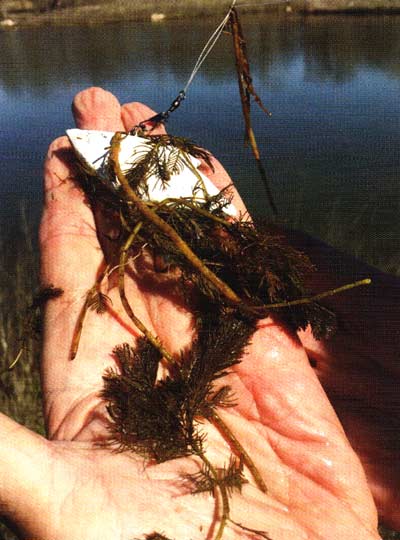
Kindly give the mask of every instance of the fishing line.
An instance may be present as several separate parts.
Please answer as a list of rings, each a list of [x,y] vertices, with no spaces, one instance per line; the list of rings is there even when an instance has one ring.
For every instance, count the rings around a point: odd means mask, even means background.
[[[165,123],[168,119],[171,113],[177,109],[181,103],[186,98],[187,90],[193,81],[201,66],[212,50],[220,37],[229,19],[232,8],[236,5],[236,0],[233,0],[226,15],[211,35],[204,46],[184,87],[173,101],[168,109],[153,116],[143,121],[137,126],[136,125],[130,133],[135,133],[138,129],[147,130],[146,124],[151,124],[150,131],[156,127],[159,123]]]
[[[199,56],[191,74],[183,90],[185,94],[201,66],[204,61],[207,57],[215,45],[222,33],[229,19],[231,11],[235,4],[237,0],[233,0],[233,1],[225,17],[221,22],[209,39],[203,48]]]

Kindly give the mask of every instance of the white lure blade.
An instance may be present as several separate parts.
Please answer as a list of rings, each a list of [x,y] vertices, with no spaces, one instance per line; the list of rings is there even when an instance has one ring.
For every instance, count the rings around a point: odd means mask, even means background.
[[[164,184],[154,175],[149,175],[147,182],[147,190],[143,190],[140,194],[143,199],[160,202],[168,198],[185,198],[204,199],[204,189],[209,196],[216,196],[219,192],[218,188],[198,169],[200,161],[192,156],[188,155],[188,159],[197,170],[197,175],[185,163],[178,172],[170,175],[170,180]],[[106,167],[111,142],[114,132],[90,130],[70,129],[66,132],[77,156],[84,166],[103,180],[108,181]],[[131,169],[136,160],[140,159],[149,147],[147,139],[136,135],[128,135],[120,141],[119,161],[121,168],[124,173]],[[228,215],[237,216],[237,209],[230,203],[224,210]],[[166,146],[166,152],[173,152],[173,146]],[[115,185],[119,185],[117,179]]]

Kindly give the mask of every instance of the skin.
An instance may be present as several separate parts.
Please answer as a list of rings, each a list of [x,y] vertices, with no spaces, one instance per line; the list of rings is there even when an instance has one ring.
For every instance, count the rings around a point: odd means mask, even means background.
[[[338,315],[339,328],[333,339],[317,342],[308,331],[298,334],[307,353],[316,363],[316,372],[343,425],[351,444],[362,461],[381,519],[395,530],[400,530],[400,497],[398,487],[400,483],[399,457],[400,401],[397,382],[400,375],[399,353],[400,349],[400,283],[399,278],[385,274],[300,233],[288,233],[291,243],[305,250],[319,270],[309,285],[317,292],[335,287],[343,283],[366,277],[372,278],[372,285],[354,290],[350,295],[339,295],[324,303]],[[341,273],[331,270],[339,268]]]
[[[45,203],[40,233],[42,283],[63,288],[63,296],[46,304],[42,374],[47,440],[0,414],[0,510],[25,539],[49,540],[132,540],[157,531],[177,540],[211,539],[217,523],[215,501],[211,495],[192,495],[182,476],[200,470],[196,458],[177,459],[160,465],[146,465],[140,457],[125,453],[116,454],[93,443],[108,439],[106,410],[99,396],[104,370],[115,365],[112,349],[119,343],[133,342],[137,333],[123,313],[113,279],[106,291],[112,301],[112,308],[102,316],[88,312],[77,357],[69,361],[71,341],[78,313],[109,248],[105,234],[112,232],[112,223],[105,223],[99,212],[94,216],[74,178],[73,155],[65,136],[51,144],[45,166]],[[267,485],[268,494],[261,493],[246,472],[249,482],[231,499],[231,518],[243,525],[266,531],[273,540],[355,540],[377,540],[377,513],[360,459],[352,448],[340,422],[308,358],[307,351],[317,358],[317,372],[352,435],[353,444],[366,465],[387,451],[385,429],[378,421],[379,403],[372,403],[377,416],[371,428],[365,420],[368,395],[362,386],[376,368],[384,378],[384,369],[396,376],[396,366],[380,355],[380,366],[371,358],[366,367],[356,348],[341,344],[342,335],[331,345],[316,342],[305,332],[300,339],[270,319],[262,320],[242,361],[228,377],[240,405],[220,413],[253,457]],[[191,314],[173,300],[173,283],[146,284],[134,273],[127,280],[127,292],[137,315],[163,342],[168,349],[176,353],[193,339]],[[138,103],[121,106],[113,95],[94,87],[77,95],[72,106],[77,126],[84,129],[127,130],[154,112]],[[380,465],[365,468],[381,511],[400,526],[400,516],[388,508],[396,501],[393,483]],[[206,424],[208,456],[217,466],[228,462],[230,451],[221,434]],[[220,188],[229,183],[229,177],[217,161],[214,172],[202,169]],[[258,538],[229,523],[224,534],[225,539]],[[360,398],[346,379],[352,369],[360,381]],[[350,391],[354,399],[347,412],[343,404]],[[394,398],[394,389],[385,378],[385,390]],[[242,202],[235,193],[235,205],[243,210]],[[390,405],[381,405],[387,418]],[[349,368],[350,357],[357,359],[354,366]],[[299,236],[292,242],[305,243]]]

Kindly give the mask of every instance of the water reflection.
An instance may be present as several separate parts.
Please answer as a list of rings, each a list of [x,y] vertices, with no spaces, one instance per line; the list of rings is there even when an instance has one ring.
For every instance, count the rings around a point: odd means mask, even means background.
[[[285,219],[379,264],[383,253],[394,269],[400,268],[398,255],[400,195],[399,189],[400,151],[400,69],[398,61],[400,50],[400,17],[263,17],[245,16],[243,22],[256,86],[265,103],[274,113],[270,120],[255,110],[254,126],[281,214]],[[28,197],[34,208],[39,209],[42,161],[48,142],[72,124],[69,105],[75,93],[88,85],[99,85],[112,91],[123,101],[137,100],[146,102],[158,110],[167,106],[188,78],[198,54],[217,21],[199,20],[190,23],[176,21],[158,25],[147,23],[124,23],[101,26],[27,29],[0,33],[0,102],[2,109],[0,120],[0,141],[2,216],[8,219],[21,197]],[[192,138],[212,150],[227,167],[253,213],[267,214],[265,195],[250,153],[243,146],[243,127],[229,36],[223,36],[202,68],[179,112],[171,116],[170,131]]]
[[[350,17],[345,24],[336,24],[326,25],[323,18],[313,17],[304,28],[304,40],[305,62],[307,73],[310,79],[331,79],[337,81],[346,81],[360,69],[371,68],[378,69],[387,75],[400,76],[398,57],[400,50],[400,17]]]
[[[173,21],[158,25],[142,23],[116,24],[101,26],[22,29],[0,33],[0,48],[2,52],[0,79],[1,88],[6,92],[25,91],[42,93],[59,85],[61,80],[68,85],[82,78],[93,84],[101,84],[104,80],[119,79],[127,74],[121,72],[121,66],[130,67],[129,76],[133,85],[140,72],[136,68],[138,59],[146,66],[146,70],[157,72],[161,81],[166,73],[183,82],[192,68],[194,60],[205,39],[212,32],[214,20],[196,21],[196,28],[189,29],[186,22]],[[265,78],[277,60],[289,64],[301,55],[307,78],[314,81],[330,80],[337,81],[347,81],[359,68],[372,67],[394,77],[400,76],[400,65],[398,61],[400,50],[400,17],[314,17],[300,18],[256,17],[248,16],[244,18],[244,30],[248,38],[252,61],[255,70]],[[216,53],[210,56],[203,75],[209,83],[232,79],[232,57],[229,45],[220,43]],[[222,41],[230,40],[227,35]]]

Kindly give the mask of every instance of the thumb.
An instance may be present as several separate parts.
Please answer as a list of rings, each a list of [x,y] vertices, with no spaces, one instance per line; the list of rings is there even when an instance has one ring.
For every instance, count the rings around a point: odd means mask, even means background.
[[[10,521],[20,530],[24,530],[26,524],[31,520],[33,515],[46,511],[46,496],[51,492],[49,468],[50,460],[50,448],[47,440],[12,420],[0,412],[0,514]]]

